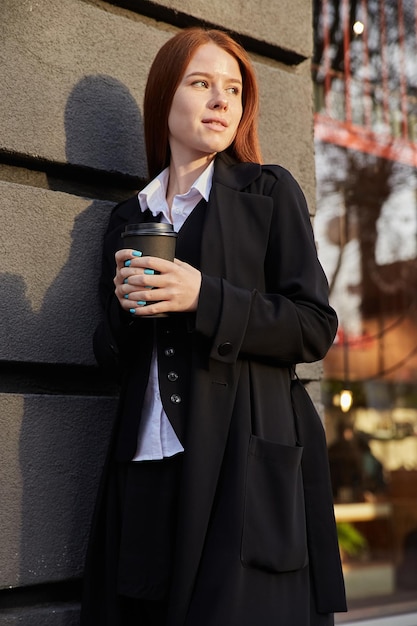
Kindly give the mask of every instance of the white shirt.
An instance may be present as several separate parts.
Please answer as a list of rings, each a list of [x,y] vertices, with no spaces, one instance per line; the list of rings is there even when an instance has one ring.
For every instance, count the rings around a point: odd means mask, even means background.
[[[157,460],[185,451],[178,438],[163,408],[159,389],[157,356],[156,347],[154,346],[148,383],[145,394],[139,431],[137,449],[132,461]],[[137,195],[142,213],[148,208],[155,217],[162,212],[161,222],[172,223],[175,231],[179,232],[185,221],[203,197],[207,202],[211,190],[214,167],[213,160],[192,185],[187,193],[176,195],[173,200],[171,210],[172,221],[166,199],[166,195],[169,177],[169,168],[165,169]]]

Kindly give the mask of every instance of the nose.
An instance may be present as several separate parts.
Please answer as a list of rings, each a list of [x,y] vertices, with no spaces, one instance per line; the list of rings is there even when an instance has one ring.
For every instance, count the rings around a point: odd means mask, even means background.
[[[224,94],[219,94],[214,97],[213,98],[210,103],[210,108],[214,109],[223,110],[227,110],[228,108],[228,100],[225,96]]]

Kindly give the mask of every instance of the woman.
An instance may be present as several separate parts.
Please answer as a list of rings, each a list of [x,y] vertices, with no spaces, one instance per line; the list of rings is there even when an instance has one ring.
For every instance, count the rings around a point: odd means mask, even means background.
[[[258,92],[253,68],[245,51],[223,32],[193,28],[180,31],[160,49],[151,68],[145,93],[144,120],[150,183],[140,194],[114,208],[105,239],[100,293],[106,317],[95,333],[95,351],[99,364],[112,368],[122,378],[118,418],[100,491],[87,561],[83,625],[247,626],[261,625],[306,626],[333,624],[333,611],[344,610],[344,594],[326,473],[312,480],[324,486],[324,499],[311,497],[301,478],[302,447],[298,446],[291,395],[291,369],[295,363],[321,360],[333,341],[338,321],[327,300],[327,283],[317,257],[304,195],[290,174],[279,166],[262,166],[257,134]],[[141,250],[122,250],[120,236],[126,225],[142,221],[172,222],[178,234],[175,262],[141,256]],[[312,446],[321,444],[317,466],[326,456],[321,425],[313,427]]]

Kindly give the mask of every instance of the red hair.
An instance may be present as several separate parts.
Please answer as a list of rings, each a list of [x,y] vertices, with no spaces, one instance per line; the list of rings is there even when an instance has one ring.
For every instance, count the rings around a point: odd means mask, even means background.
[[[242,101],[243,112],[236,136],[226,152],[240,162],[262,162],[257,127],[257,119],[259,107],[258,87],[254,70],[248,55],[244,49],[225,32],[194,27],[182,30],[164,44],[157,54],[150,69],[144,96],[144,127],[149,176],[153,178],[169,165],[170,158],[168,120],[174,94],[189,63],[199,46],[209,43],[214,43],[236,59],[242,75],[243,87]]]

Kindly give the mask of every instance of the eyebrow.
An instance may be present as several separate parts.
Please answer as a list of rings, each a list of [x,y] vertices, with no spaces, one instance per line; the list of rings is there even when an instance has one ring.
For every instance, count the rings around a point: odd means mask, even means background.
[[[201,71],[196,71],[188,74],[183,77],[186,78],[190,78],[196,76],[203,77],[212,78],[213,75],[207,72]],[[232,83],[236,83],[240,85],[242,85],[242,80],[237,78],[231,77],[230,76],[227,80]]]

